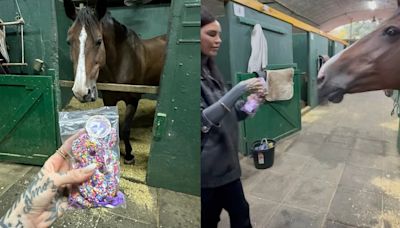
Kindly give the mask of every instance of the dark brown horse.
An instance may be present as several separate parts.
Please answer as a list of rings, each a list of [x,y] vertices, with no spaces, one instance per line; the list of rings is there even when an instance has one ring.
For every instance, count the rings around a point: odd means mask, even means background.
[[[112,18],[107,11],[107,2],[104,0],[99,0],[94,8],[86,7],[76,10],[72,0],[64,0],[64,6],[67,16],[74,21],[68,32],[68,36],[67,40],[70,45],[70,53],[75,76],[74,83],[72,90],[74,95],[79,101],[84,102],[95,101],[98,95],[96,81],[101,82],[142,85],[159,85],[160,77],[164,63],[166,44],[166,36],[161,36],[146,40],[141,40],[136,33]],[[124,142],[126,151],[125,160],[126,163],[134,163],[134,157],[131,152],[132,148],[129,141],[130,130],[135,112],[141,95],[133,93],[102,91],[104,105],[109,106],[114,106],[118,101],[123,100],[126,104],[126,113],[124,123],[121,129],[121,137]]]
[[[318,87],[319,97],[321,102],[328,100],[332,102],[338,103],[342,101],[344,94],[349,93],[356,93],[375,90],[390,89],[400,89],[400,8],[398,8],[394,15],[384,22],[375,30],[332,58],[323,65],[318,75]],[[400,0],[397,1],[399,6]]]

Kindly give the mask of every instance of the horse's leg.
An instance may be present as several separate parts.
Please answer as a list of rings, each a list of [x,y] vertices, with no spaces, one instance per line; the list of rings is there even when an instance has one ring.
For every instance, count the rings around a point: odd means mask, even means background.
[[[130,133],[133,120],[138,104],[140,97],[130,97],[130,98],[126,103],[126,107],[125,120],[122,128],[121,137],[123,139],[125,146],[125,153],[126,153],[124,161],[127,164],[134,164],[135,162],[135,157],[133,153],[132,152],[132,148],[130,142]]]
[[[104,106],[116,106],[118,101],[122,99],[123,98],[120,93],[107,91],[102,91],[103,101]],[[120,138],[122,138],[122,137],[121,130],[120,131]],[[121,128],[121,124],[119,124],[120,130]],[[129,140],[129,135],[128,138]],[[124,141],[125,143],[125,140]],[[130,149],[130,146],[129,147]]]

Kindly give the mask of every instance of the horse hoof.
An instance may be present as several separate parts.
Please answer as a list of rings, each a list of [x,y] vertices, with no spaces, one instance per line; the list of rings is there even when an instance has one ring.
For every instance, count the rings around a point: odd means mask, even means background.
[[[130,164],[134,165],[135,163],[135,158],[133,157],[130,159],[124,158],[124,164]]]

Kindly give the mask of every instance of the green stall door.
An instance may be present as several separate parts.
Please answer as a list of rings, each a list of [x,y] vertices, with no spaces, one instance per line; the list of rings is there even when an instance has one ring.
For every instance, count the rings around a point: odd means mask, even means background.
[[[308,62],[309,60],[308,55],[309,45],[307,32],[302,32],[300,33],[294,33],[293,36],[293,61],[298,64],[297,65],[297,70],[301,72],[300,79],[300,90],[301,108],[302,108],[309,105],[308,96],[308,90],[309,70],[309,66]]]
[[[53,76],[36,76],[2,75],[0,78],[0,100],[1,104],[0,113],[0,160],[4,160],[21,163],[42,165],[47,158],[57,149],[57,126],[54,96]]]
[[[296,132],[301,130],[300,98],[300,76],[298,71],[295,71],[294,79],[294,93],[292,99],[285,101],[278,101],[270,102],[266,101],[259,109],[254,117],[250,117],[241,123],[242,134],[241,147],[241,152],[246,155],[250,153],[251,146],[255,141],[266,137],[273,139],[278,140]],[[295,67],[294,63],[289,65],[271,65],[267,67],[271,70]],[[254,74],[250,74],[237,74],[239,80],[244,80],[255,76]]]

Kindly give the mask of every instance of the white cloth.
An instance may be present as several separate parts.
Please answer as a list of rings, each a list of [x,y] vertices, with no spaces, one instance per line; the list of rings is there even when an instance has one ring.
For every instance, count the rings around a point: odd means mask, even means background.
[[[4,57],[5,62],[9,63],[9,57],[6,44],[6,37],[5,26],[1,26],[0,29],[0,54],[1,54],[0,58]],[[2,23],[3,22],[0,18],[0,22]]]
[[[265,69],[268,63],[268,50],[267,41],[263,33],[263,32],[262,28],[260,24],[256,24],[253,29],[251,36],[251,49],[252,49],[250,58],[248,64],[248,70],[246,70],[250,73],[264,69]]]

